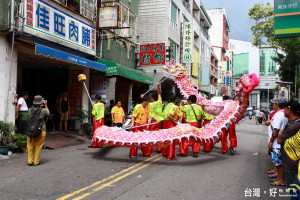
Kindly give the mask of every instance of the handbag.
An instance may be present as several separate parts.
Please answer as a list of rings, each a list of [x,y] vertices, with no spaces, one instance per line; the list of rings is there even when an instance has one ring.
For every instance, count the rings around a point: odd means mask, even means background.
[[[198,124],[198,128],[201,128],[202,126],[202,122],[201,124],[202,119],[202,115],[199,121],[192,105],[190,104],[188,105],[190,105],[192,109]]]

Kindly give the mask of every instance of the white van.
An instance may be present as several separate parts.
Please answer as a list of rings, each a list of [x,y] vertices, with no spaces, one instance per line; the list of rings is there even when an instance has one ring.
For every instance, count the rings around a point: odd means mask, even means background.
[[[221,96],[215,96],[211,98],[211,101],[214,102],[219,103],[223,101],[223,97]]]

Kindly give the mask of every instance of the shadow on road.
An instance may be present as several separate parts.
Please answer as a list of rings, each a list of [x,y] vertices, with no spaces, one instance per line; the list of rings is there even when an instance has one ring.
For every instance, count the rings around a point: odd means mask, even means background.
[[[199,157],[197,158],[193,158],[191,153],[186,157],[178,157],[177,155],[175,160],[169,160],[169,161],[164,158],[152,164],[161,165],[178,165],[183,166],[198,165],[205,164],[210,162],[214,162],[226,159],[228,159],[228,156],[232,156],[228,153],[226,154],[222,154],[221,149],[222,148],[215,147],[213,151],[208,153],[202,152],[199,153]],[[123,147],[115,147],[109,146],[100,149],[94,152],[87,152],[83,154],[88,155],[90,155],[94,159],[105,161],[113,162],[134,163],[138,163],[145,160],[149,158],[150,157],[144,157],[140,154],[139,153],[137,159],[131,159],[127,156],[123,158],[110,157],[106,156],[115,148],[123,148],[129,151],[129,148]],[[153,149],[152,157],[157,155],[159,153],[156,153]],[[237,152],[236,155],[240,155]]]

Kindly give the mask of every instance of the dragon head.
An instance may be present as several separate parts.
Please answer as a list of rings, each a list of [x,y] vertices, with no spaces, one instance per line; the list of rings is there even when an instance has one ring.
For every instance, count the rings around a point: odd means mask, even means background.
[[[186,74],[186,67],[178,63],[175,65],[174,66],[174,61],[172,60],[170,61],[169,61],[167,65],[162,68],[165,70],[165,71],[170,73],[173,77],[177,77],[177,78],[183,75],[184,74]]]
[[[249,75],[245,74],[241,77],[238,84],[238,88],[236,89],[236,93],[241,92],[241,91],[246,94],[248,94],[252,92],[257,85],[258,87],[258,85],[260,81],[256,74],[253,73]]]

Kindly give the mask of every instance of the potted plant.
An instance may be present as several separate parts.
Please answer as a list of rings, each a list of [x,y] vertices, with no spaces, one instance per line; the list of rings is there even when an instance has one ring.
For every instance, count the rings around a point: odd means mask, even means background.
[[[77,120],[79,123],[81,127],[82,133],[84,136],[84,133],[88,134],[92,132],[91,125],[92,127],[91,123],[89,123],[90,116],[91,112],[86,110],[78,110],[76,113]]]
[[[10,135],[14,132],[14,124],[6,122],[0,120],[0,154],[5,155],[7,154],[9,150],[8,143],[8,139]]]
[[[21,150],[24,154],[26,151],[27,140],[27,136],[22,134],[17,134],[12,136],[11,136],[10,140],[11,141],[9,142],[14,144],[21,149]]]

